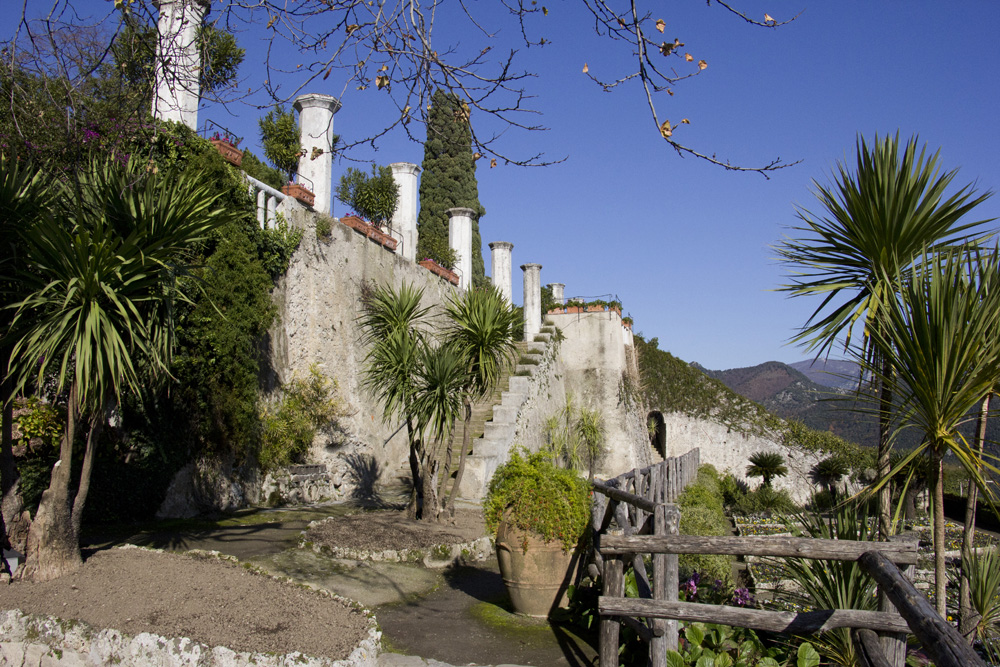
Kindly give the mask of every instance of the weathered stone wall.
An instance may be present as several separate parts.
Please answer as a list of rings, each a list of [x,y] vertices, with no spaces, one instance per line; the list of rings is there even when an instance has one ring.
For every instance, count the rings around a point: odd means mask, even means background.
[[[805,503],[817,487],[809,480],[809,471],[826,456],[822,453],[805,451],[788,447],[765,437],[747,435],[714,422],[694,418],[678,413],[663,413],[667,456],[679,456],[696,447],[701,449],[701,463],[714,465],[721,473],[731,473],[738,479],[745,481],[752,487],[758,486],[761,480],[746,478],[746,472],[749,456],[760,451],[775,452],[784,457],[789,474],[773,481],[774,488],[787,490],[796,503]]]
[[[337,381],[340,395],[347,404],[350,415],[340,420],[338,431],[317,437],[309,461],[325,464],[332,476],[344,478],[347,486],[354,471],[343,458],[349,454],[371,457],[383,473],[395,471],[408,455],[405,429],[396,432],[400,423],[383,424],[381,407],[361,387],[365,353],[356,319],[360,313],[361,285],[366,282],[399,288],[405,282],[424,289],[424,306],[440,306],[458,289],[425,269],[369,240],[346,226],[335,223],[329,239],[317,239],[313,214],[297,210],[291,217],[290,223],[304,230],[302,242],[292,259],[288,272],[280,281],[273,295],[280,314],[271,332],[271,357],[276,379],[284,383],[296,374],[303,378],[314,363],[327,376]]]
[[[567,392],[571,392],[575,406],[599,410],[603,417],[606,431],[608,453],[597,473],[603,477],[613,477],[632,469],[651,465],[654,456],[645,428],[645,414],[638,405],[637,381],[638,377],[634,354],[629,354],[631,335],[624,336],[620,313],[609,310],[602,312],[571,314],[551,313],[546,316],[562,331],[564,339],[560,344],[560,360],[565,373],[564,381]]]

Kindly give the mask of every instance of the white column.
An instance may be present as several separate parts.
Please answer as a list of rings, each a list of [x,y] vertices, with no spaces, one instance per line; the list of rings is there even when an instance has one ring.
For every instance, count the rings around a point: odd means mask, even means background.
[[[551,283],[547,286],[551,288],[552,292],[553,301],[561,305],[565,305],[565,295],[564,297],[565,284],[559,283]]]
[[[524,333],[525,341],[531,341],[535,334],[539,334],[541,327],[541,294],[540,271],[543,265],[535,263],[528,263],[520,267],[524,273],[523,278],[524,295],[523,299]]]
[[[315,194],[314,210],[321,213],[332,214],[332,174],[333,118],[341,106],[340,102],[332,96],[319,94],[304,94],[295,99],[293,106],[299,113],[300,138],[303,154],[299,159],[298,174],[305,179],[299,183],[310,190]]]
[[[210,0],[161,0],[158,4],[159,14],[157,29],[156,58],[154,63],[155,89],[152,104],[152,115],[159,120],[181,122],[196,131],[200,91],[199,75],[201,68],[200,50],[197,41],[197,32],[210,6]]]
[[[411,163],[400,162],[390,164],[394,180],[399,187],[399,200],[391,222],[392,229],[399,234],[400,242],[395,252],[412,263],[416,258],[417,235],[418,197],[418,176],[420,172],[420,167]]]
[[[457,259],[454,271],[459,275],[459,288],[465,290],[472,286],[472,218],[474,211],[469,208],[450,208],[446,212],[449,217],[449,245],[456,255]]]
[[[512,302],[512,252],[513,244],[509,242],[498,241],[489,243],[491,251],[491,276],[493,284],[509,303]]]

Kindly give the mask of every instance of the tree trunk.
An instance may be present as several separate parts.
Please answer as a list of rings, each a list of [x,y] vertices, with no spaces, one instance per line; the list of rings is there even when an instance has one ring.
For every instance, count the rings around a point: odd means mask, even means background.
[[[74,533],[79,535],[82,522],[82,515],[88,493],[93,465],[94,453],[101,435],[108,413],[104,412],[94,417],[89,430],[77,493],[72,506],[72,520]]]
[[[974,633],[980,619],[979,614],[972,608],[969,575],[962,567],[960,574],[959,607],[959,631],[971,645],[974,639]],[[962,551],[963,562],[972,557],[975,532],[976,507],[978,498],[978,488],[970,475],[964,523]],[[976,472],[982,476],[982,461],[989,407],[992,391],[984,399],[977,421],[976,434],[976,448],[979,458]]]
[[[878,533],[879,540],[886,541],[892,535],[891,516],[891,488],[886,480],[891,469],[890,460],[891,447],[890,442],[892,395],[891,387],[883,379],[880,383],[879,398],[879,416],[877,456],[877,480],[884,483],[877,493]],[[891,363],[888,358],[883,357],[881,361],[881,378],[889,378],[892,371]]]
[[[455,503],[464,473],[468,453],[471,446],[471,434],[472,404],[470,399],[466,399],[465,404],[466,412],[464,424],[463,443],[462,449],[460,454],[459,465],[456,475],[455,481],[450,493],[447,504],[447,509],[452,518],[455,513]]]
[[[426,451],[422,473],[423,485],[423,504],[421,517],[422,521],[433,522],[438,520],[439,512],[437,489],[439,462],[431,451]]]
[[[932,466],[934,482],[934,490],[933,511],[934,515],[933,526],[934,559],[936,610],[942,618],[947,618],[946,601],[946,592],[947,576],[945,566],[945,520],[943,504],[944,492],[944,473],[942,452],[936,445],[932,451]]]
[[[452,467],[454,443],[455,436],[453,424],[449,433],[446,451],[444,467],[437,490],[438,499],[446,499],[441,508],[442,511],[447,509],[447,503],[450,499],[450,495],[446,496],[447,485],[450,480]]]
[[[79,570],[82,564],[78,535],[74,529],[69,500],[69,487],[71,475],[73,442],[78,411],[77,393],[75,385],[71,388],[68,403],[66,429],[60,444],[60,458],[53,467],[49,487],[43,492],[39,508],[28,534],[24,566],[18,570],[17,579],[33,581],[47,581]]]
[[[406,420],[408,441],[409,445],[409,463],[411,475],[411,494],[409,503],[407,509],[407,517],[411,520],[416,520],[418,516],[420,486],[420,475],[418,450],[411,418],[407,416]]]

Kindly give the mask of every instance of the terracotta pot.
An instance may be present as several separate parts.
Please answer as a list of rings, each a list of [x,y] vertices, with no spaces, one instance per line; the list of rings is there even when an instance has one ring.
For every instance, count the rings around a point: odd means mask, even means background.
[[[238,148],[228,141],[221,139],[211,139],[212,143],[222,156],[226,160],[237,167],[241,166],[243,154]]]
[[[557,608],[569,604],[566,595],[568,587],[572,583],[574,566],[578,560],[574,551],[565,551],[559,541],[546,542],[535,534],[525,532],[505,521],[501,521],[496,538],[496,550],[502,577],[509,594],[515,612],[524,615],[544,618]]]
[[[607,310],[605,306],[588,306],[586,310],[586,312],[590,313],[591,312],[604,312]]]
[[[565,309],[565,313],[570,314],[579,314],[584,312],[584,308],[579,306],[570,306]]]
[[[427,269],[455,285],[459,285],[459,277],[453,272],[441,266],[434,261],[429,259],[419,261],[419,265]]]
[[[341,222],[390,250],[394,252],[398,244],[398,240],[389,235],[355,215],[340,217]]]
[[[313,206],[315,199],[315,194],[299,184],[289,184],[282,187],[282,193],[293,197],[305,205],[311,207]]]

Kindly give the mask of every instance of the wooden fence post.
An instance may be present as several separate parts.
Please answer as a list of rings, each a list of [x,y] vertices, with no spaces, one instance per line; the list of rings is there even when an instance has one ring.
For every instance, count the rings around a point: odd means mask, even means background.
[[[666,600],[676,601],[679,588],[679,567],[677,554],[664,554],[665,560],[665,573],[664,580]],[[679,535],[680,510],[676,504],[667,504],[663,506],[664,523],[665,535]],[[669,619],[665,631],[666,641],[665,645],[667,649],[678,650],[678,621]]]
[[[890,667],[904,667],[907,653],[906,642],[906,634],[883,632],[879,634],[883,651]],[[896,612],[896,608],[884,593],[880,591],[879,598],[879,611]],[[891,541],[907,541],[920,539],[914,531],[889,537]],[[916,566],[912,564],[900,570],[905,578],[912,583],[916,572]]]
[[[618,667],[619,635],[620,628],[618,618],[602,616],[600,622],[599,648],[600,654],[600,667]],[[604,595],[614,597],[624,597],[624,580],[623,563],[620,556],[609,556],[604,559]]]

